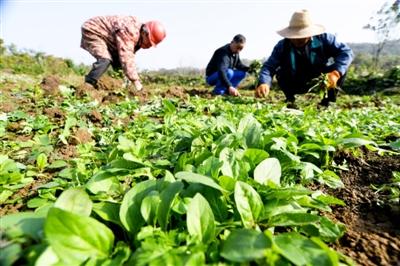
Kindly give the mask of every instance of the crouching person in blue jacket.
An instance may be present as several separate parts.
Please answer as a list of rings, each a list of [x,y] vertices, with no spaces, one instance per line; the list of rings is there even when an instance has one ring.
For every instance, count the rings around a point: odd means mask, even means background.
[[[234,96],[241,96],[237,88],[239,84],[245,77],[249,67],[243,64],[240,59],[239,54],[245,46],[246,39],[243,35],[239,34],[234,37],[232,41],[216,50],[206,68],[206,83],[214,87],[213,94],[218,95],[224,95],[228,94]]]
[[[260,72],[258,86],[255,91],[256,97],[266,97],[269,92],[273,77],[275,75],[280,88],[285,94],[288,107],[292,107],[296,108],[295,101],[295,95],[305,93],[309,91],[311,86],[310,81],[315,78],[319,77],[322,73],[326,73],[328,81],[328,91],[319,105],[328,106],[330,102],[335,102],[336,98],[337,88],[342,86],[348,68],[353,58],[353,54],[350,48],[345,44],[337,41],[335,36],[326,32],[323,26],[312,23],[307,9],[293,13],[289,26],[279,31],[278,34],[285,38],[277,43],[270,56],[264,63]]]

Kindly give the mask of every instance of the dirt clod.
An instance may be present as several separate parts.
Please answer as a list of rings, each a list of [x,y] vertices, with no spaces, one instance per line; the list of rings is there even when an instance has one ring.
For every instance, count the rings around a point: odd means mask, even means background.
[[[74,136],[70,138],[69,142],[73,145],[82,144],[87,143],[92,141],[92,135],[88,130],[83,128],[79,128],[74,134]]]
[[[50,76],[45,77],[40,84],[41,89],[42,88],[46,95],[50,95],[55,96],[60,94],[59,88],[60,82],[60,80],[58,76],[52,75],[48,75]]]

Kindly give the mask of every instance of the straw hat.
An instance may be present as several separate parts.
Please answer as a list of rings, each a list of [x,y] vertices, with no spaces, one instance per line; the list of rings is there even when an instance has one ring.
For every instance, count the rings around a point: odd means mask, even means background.
[[[294,13],[291,18],[289,26],[277,32],[280,35],[286,38],[296,39],[301,38],[305,38],[321,34],[325,31],[325,27],[321,25],[311,23],[310,13],[306,10],[302,10]]]

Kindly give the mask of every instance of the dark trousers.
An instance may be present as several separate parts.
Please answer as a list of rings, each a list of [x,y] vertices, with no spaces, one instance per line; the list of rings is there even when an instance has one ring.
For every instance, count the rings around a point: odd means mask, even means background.
[[[285,95],[287,103],[288,102],[294,102],[296,93],[297,94],[305,94],[310,88],[307,84],[310,80],[306,82],[299,81],[295,79],[287,77],[277,77],[278,84],[281,89]],[[335,102],[336,100],[337,90],[335,89],[330,89],[329,91],[328,89],[327,101],[331,102]],[[337,83],[337,87],[341,87],[344,83],[346,77],[346,73],[342,76],[341,76]]]
[[[107,70],[111,63],[111,60],[103,58],[99,58],[95,63],[93,63],[91,71],[85,76],[85,82],[92,84],[94,86],[96,86],[99,79]]]

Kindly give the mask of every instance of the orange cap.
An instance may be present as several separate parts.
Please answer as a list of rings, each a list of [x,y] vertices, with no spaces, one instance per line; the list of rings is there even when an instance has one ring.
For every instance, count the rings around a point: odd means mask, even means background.
[[[154,47],[163,40],[166,36],[166,32],[164,26],[158,21],[150,21],[145,23],[146,27],[149,32],[149,38],[150,42],[152,45]]]

